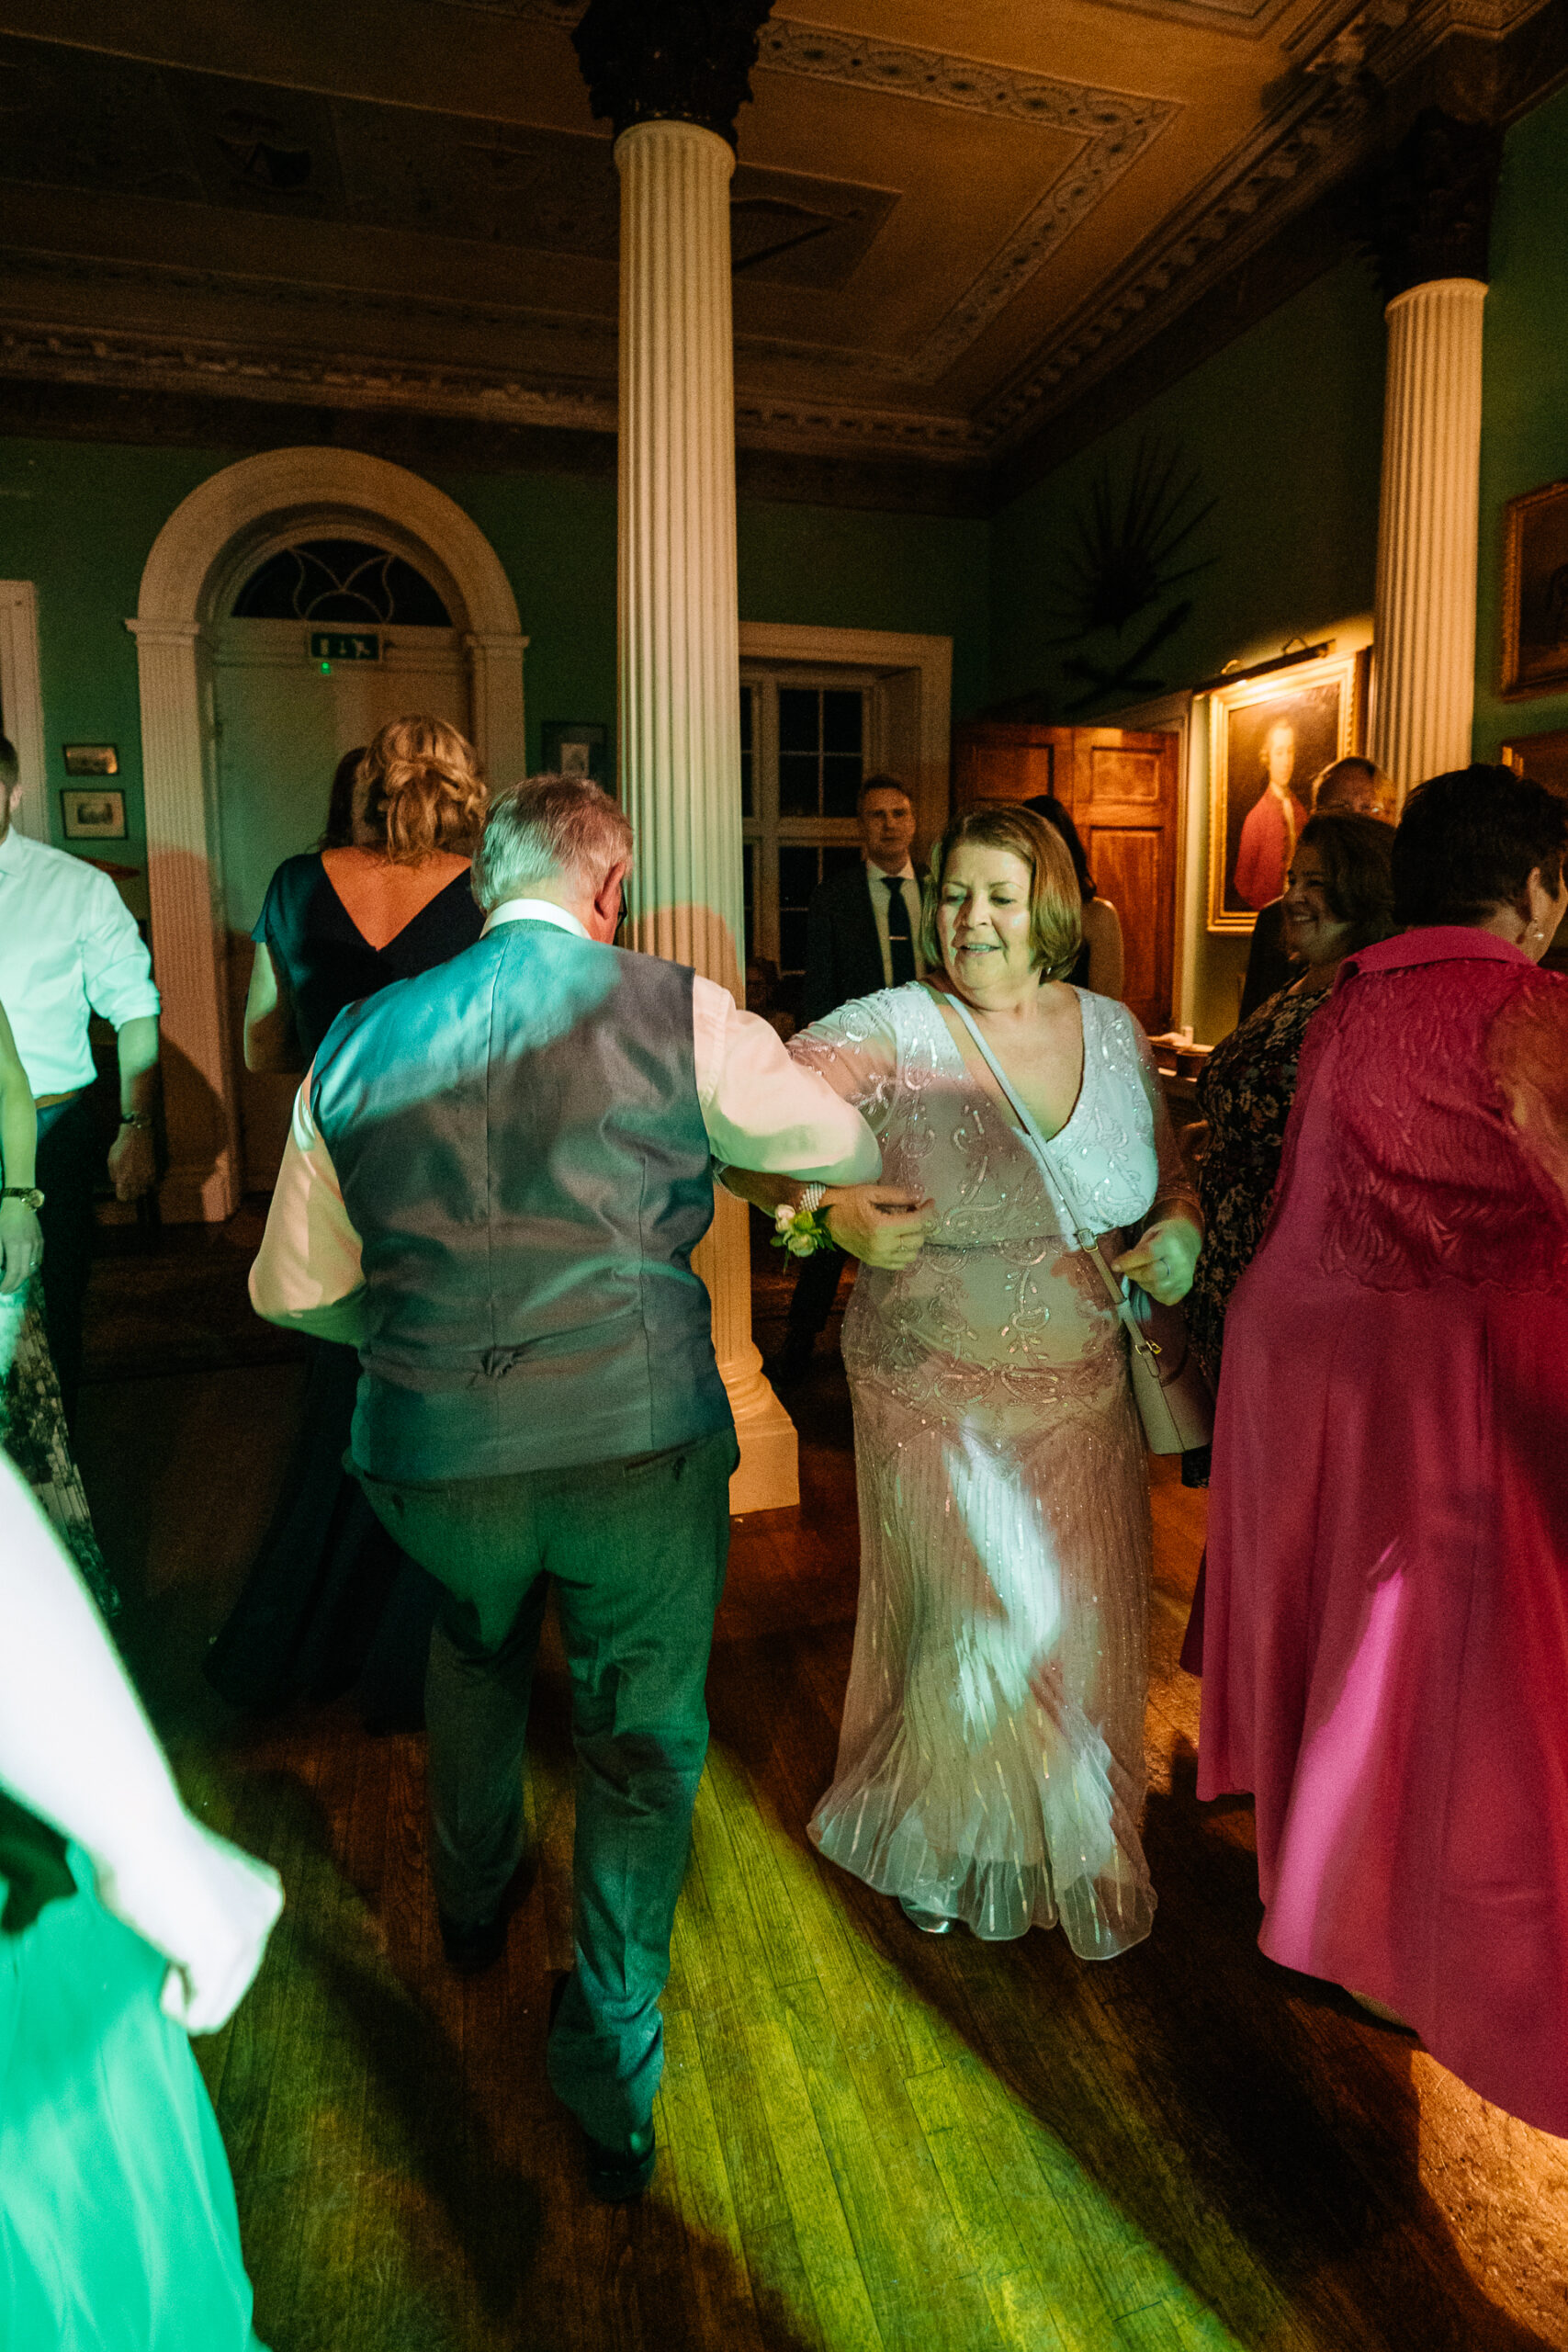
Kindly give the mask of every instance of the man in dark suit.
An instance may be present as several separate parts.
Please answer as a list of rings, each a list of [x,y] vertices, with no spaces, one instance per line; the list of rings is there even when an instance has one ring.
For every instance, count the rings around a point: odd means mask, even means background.
[[[920,884],[910,856],[917,818],[909,789],[895,776],[880,773],[864,779],[856,805],[864,861],[824,879],[813,894],[808,910],[807,960],[802,994],[802,1021],[807,1025],[850,1001],[919,978],[926,968],[919,953]],[[808,1369],[816,1341],[831,1310],[842,1265],[842,1252],[823,1249],[799,1261],[784,1348],[765,1367],[775,1387],[797,1385]]]

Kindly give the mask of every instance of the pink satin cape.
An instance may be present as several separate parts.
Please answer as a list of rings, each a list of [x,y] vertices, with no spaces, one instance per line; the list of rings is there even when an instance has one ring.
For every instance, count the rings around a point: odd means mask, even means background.
[[[1568,2135],[1568,1207],[1562,1186],[1568,1139],[1568,987],[1487,933],[1454,928],[1416,931],[1347,960],[1335,998],[1309,1031],[1272,1221],[1228,1311],[1209,1521],[1199,1795],[1255,1792],[1264,1951],[1284,1965],[1371,1995],[1410,2021],[1436,2057],[1483,2096],[1529,2122]]]

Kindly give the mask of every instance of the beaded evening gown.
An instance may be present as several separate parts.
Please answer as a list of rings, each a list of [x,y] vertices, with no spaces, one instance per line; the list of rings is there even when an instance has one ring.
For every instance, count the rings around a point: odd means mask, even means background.
[[[902,1272],[860,1268],[842,1337],[854,1414],[862,1546],[860,1608],[835,1778],[810,1826],[820,1851],[884,1893],[965,1921],[980,1937],[1000,1940],[1059,1922],[1080,1957],[1111,1958],[1149,1934],[1155,1902],[1140,1844],[1150,1539],[1145,1469],[1121,1333],[1106,1296],[988,1075],[970,1067],[931,993],[919,983],[852,1002],[792,1041],[791,1049],[861,1110],[883,1146],[885,1180],[934,1198],[941,1215],[919,1258]],[[1081,1093],[1055,1146],[1088,1227],[1112,1235],[1187,1193],[1145,1039],[1123,1006],[1078,990],[1086,1046]]]

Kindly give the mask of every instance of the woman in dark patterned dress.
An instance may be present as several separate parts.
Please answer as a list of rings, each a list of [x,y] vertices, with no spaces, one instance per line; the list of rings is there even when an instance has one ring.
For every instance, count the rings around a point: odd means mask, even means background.
[[[1297,841],[1283,901],[1284,944],[1305,967],[1300,978],[1268,999],[1210,1055],[1197,1091],[1211,1136],[1198,1182],[1206,1238],[1185,1308],[1189,1332],[1213,1384],[1219,1384],[1225,1310],[1232,1292],[1261,1239],[1279,1171],[1286,1125],[1293,1099],[1301,1045],[1311,1019],[1325,1002],[1343,958],[1394,932],[1390,863],[1394,829],[1379,820],[1358,815],[1323,813],[1309,819]]]
[[[33,1099],[4,1008],[0,1006],[0,1448],[9,1454],[64,1544],[106,1616],[115,1613],[119,1600],[107,1572],[66,1431],[62,1396],[33,1278],[41,1264],[43,1245],[34,1189],[37,1122]]]

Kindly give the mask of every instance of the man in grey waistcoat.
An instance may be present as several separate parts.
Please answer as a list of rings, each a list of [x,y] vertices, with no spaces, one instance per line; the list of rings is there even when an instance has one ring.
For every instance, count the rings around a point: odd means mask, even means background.
[[[446,1587],[427,1686],[432,1866],[447,1959],[470,1971],[500,1958],[523,1835],[522,1770],[529,1688],[547,1586],[553,1582],[571,1680],[577,1770],[573,1969],[553,2016],[547,2060],[551,2083],[587,2132],[590,2185],[610,2199],[637,2193],[653,2171],[652,2104],[663,2060],[660,2000],[708,1733],[703,1689],[728,1544],[728,1485],[739,1453],[711,1342],[709,1298],[689,1259],[713,1217],[713,1160],[833,1184],[874,1180],[881,1163],[870,1129],[820,1079],[793,1063],[771,1027],[689,968],[613,946],[633,841],[617,804],[587,781],[550,775],[497,796],[472,872],[485,934],[448,963],[350,1008],[334,1022],[296,1100],[291,1134],[250,1289],[267,1318],[359,1344],[362,1369],[351,1453],[371,1503],[397,1541]]]

